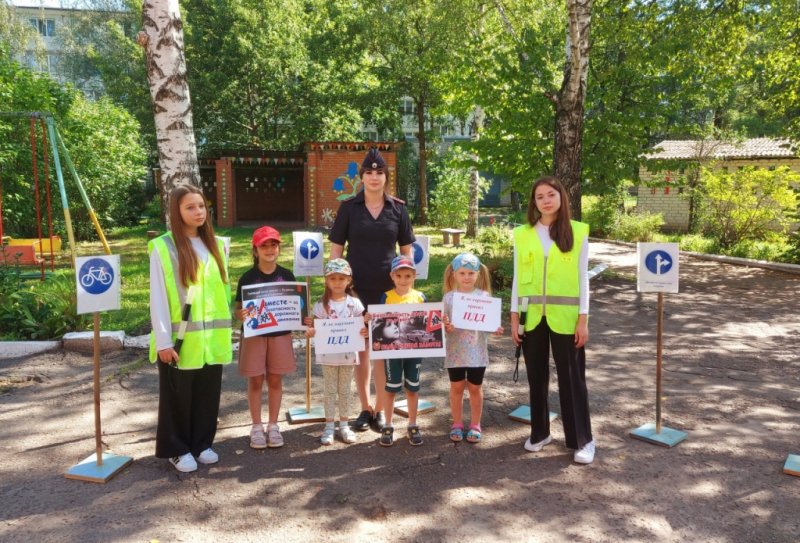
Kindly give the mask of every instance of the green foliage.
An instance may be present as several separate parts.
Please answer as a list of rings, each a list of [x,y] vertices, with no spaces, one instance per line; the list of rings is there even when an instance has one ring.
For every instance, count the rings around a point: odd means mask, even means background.
[[[620,214],[624,212],[624,192],[622,187],[611,190],[609,193],[597,196],[587,196],[583,198],[582,215],[582,221],[589,224],[591,235],[599,237],[606,237],[611,236],[616,226]]]
[[[70,88],[63,88],[46,74],[29,72],[6,58],[0,58],[0,109],[7,111],[41,111],[53,114],[60,132],[98,218],[104,228],[135,223],[143,207],[142,182],[145,172],[146,152],[139,143],[139,126],[125,110],[104,99],[94,102],[89,101],[80,93]],[[3,183],[3,216],[6,233],[18,237],[32,237],[36,235],[35,195],[29,121],[28,117],[0,117],[0,173]],[[71,176],[61,150],[63,173],[76,236],[81,239],[95,236],[93,227],[76,185]],[[48,147],[54,227],[57,233],[65,230],[63,215],[58,212],[60,208],[52,150]],[[39,151],[37,166],[40,178],[40,205],[44,223],[46,197],[40,121],[35,126]]]
[[[704,231],[715,238],[722,249],[728,249],[744,241],[757,241],[766,239],[770,232],[785,232],[790,223],[790,213],[796,209],[797,200],[791,186],[800,183],[800,176],[784,166],[773,171],[749,167],[732,173],[704,168],[702,174],[700,213],[701,224]]]
[[[489,270],[492,281],[492,287],[495,293],[510,290],[513,279],[513,260],[511,256],[513,252],[513,241],[512,230],[507,227],[496,225],[495,226],[483,227],[479,229],[476,241],[477,246],[475,250],[482,262]]]
[[[431,221],[435,226],[461,228],[466,224],[469,202],[469,188],[471,171],[463,165],[466,156],[458,151],[449,153],[431,166],[431,185],[435,187],[431,192]],[[489,187],[487,180],[481,178],[479,182],[479,199]]]
[[[74,278],[71,273],[53,275],[47,279],[47,286],[38,281],[25,282],[21,277],[22,268],[10,263],[4,263],[0,267],[0,340],[44,340],[61,338],[66,332],[83,329],[88,321],[87,317],[76,314],[77,306]]]
[[[653,214],[648,212],[640,213],[624,213],[618,213],[613,227],[610,234],[613,239],[632,242],[645,242],[652,241],[656,232],[657,234],[664,223],[663,218],[661,214]]]

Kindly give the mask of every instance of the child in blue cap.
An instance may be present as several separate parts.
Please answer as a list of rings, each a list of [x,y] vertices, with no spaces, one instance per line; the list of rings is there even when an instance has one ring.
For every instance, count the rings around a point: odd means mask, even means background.
[[[483,394],[482,385],[488,361],[488,332],[458,329],[452,324],[453,300],[455,292],[480,296],[491,296],[491,286],[490,277],[487,267],[479,262],[478,257],[470,253],[460,253],[447,267],[444,274],[444,289],[445,330],[447,334],[445,366],[448,371],[450,382],[450,402],[453,422],[449,437],[453,442],[460,442],[466,437],[467,442],[478,443],[481,439],[481,419],[483,403]],[[463,409],[463,398],[465,387],[469,392],[470,416],[469,430],[464,434]],[[503,330],[500,326],[494,333],[502,336]]]

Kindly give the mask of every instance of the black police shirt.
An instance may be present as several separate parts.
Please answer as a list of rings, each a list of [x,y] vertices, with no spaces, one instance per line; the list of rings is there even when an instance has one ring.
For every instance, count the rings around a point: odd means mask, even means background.
[[[355,291],[360,294],[359,289],[366,291],[383,292],[394,287],[389,275],[392,260],[396,255],[396,244],[402,246],[409,245],[416,240],[405,205],[399,200],[384,194],[384,206],[378,218],[374,219],[366,207],[363,190],[355,196],[342,202],[329,236],[331,242],[341,245],[348,244],[346,257],[352,268]]]

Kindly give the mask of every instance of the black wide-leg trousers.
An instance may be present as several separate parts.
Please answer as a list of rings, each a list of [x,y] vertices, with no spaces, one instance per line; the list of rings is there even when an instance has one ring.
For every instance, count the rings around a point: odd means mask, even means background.
[[[537,327],[530,331],[526,331],[523,338],[522,349],[525,361],[530,392],[531,426],[531,443],[539,442],[550,436],[550,427],[548,397],[549,391],[549,356],[551,345],[557,373],[561,411],[566,447],[579,450],[593,439],[592,435],[588,403],[588,395],[585,377],[585,348],[575,348],[574,334],[559,334],[551,331],[544,317]]]
[[[222,365],[208,365],[196,370],[180,370],[157,360],[159,375],[159,398],[155,456],[159,458],[170,458],[191,452],[195,457],[206,449],[211,447],[216,433],[221,391]]]

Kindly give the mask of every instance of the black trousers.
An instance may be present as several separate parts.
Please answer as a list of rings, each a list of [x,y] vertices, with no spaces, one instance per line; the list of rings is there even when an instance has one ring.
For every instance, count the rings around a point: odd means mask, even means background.
[[[200,370],[179,370],[157,360],[159,375],[159,398],[155,456],[159,458],[169,458],[182,455],[190,452],[195,456],[212,446],[216,432],[221,390],[222,365],[206,365]]]
[[[532,330],[525,333],[522,345],[530,391],[531,425],[531,443],[537,443],[550,435],[550,427],[548,397],[549,391],[549,354],[551,345],[557,373],[561,411],[566,447],[578,450],[592,440],[592,436],[588,402],[588,395],[585,377],[585,349],[574,347],[574,334],[559,334],[552,331],[543,317],[538,326]]]

